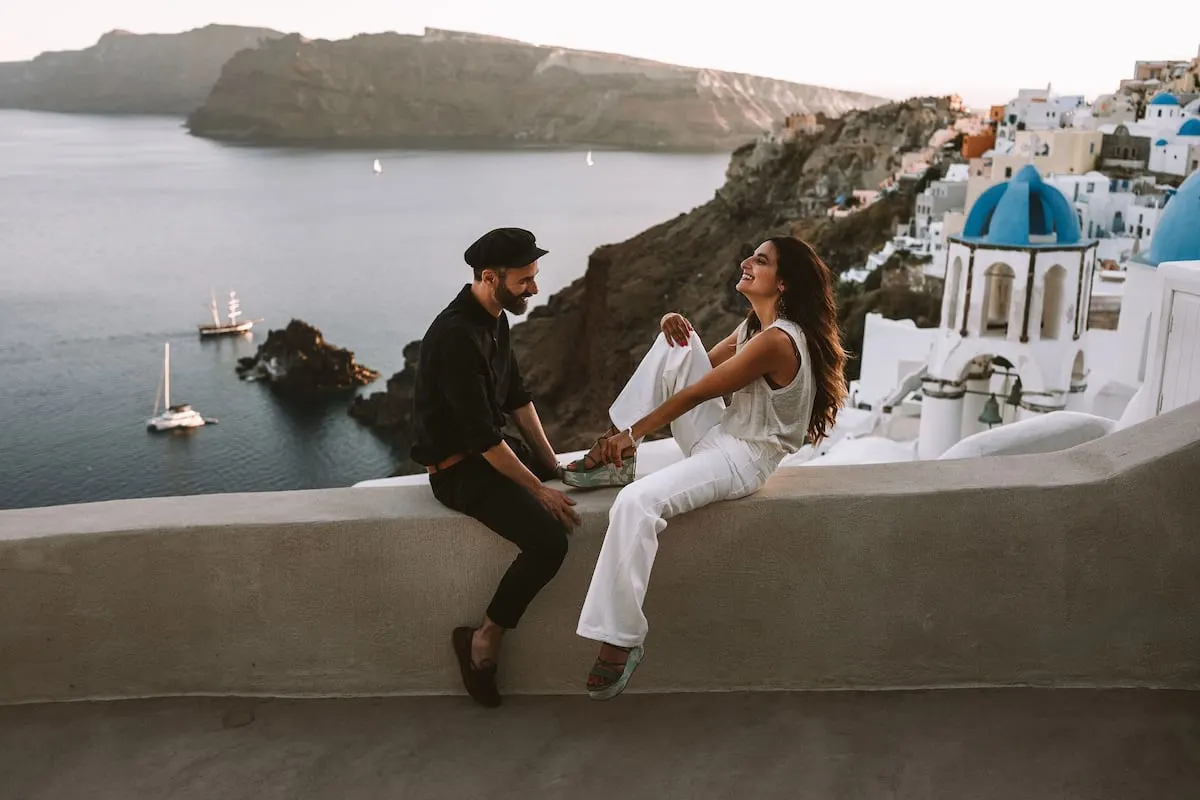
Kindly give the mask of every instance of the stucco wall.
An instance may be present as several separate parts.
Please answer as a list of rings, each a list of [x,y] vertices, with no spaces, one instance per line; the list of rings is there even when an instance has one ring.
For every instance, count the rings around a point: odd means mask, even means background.
[[[637,691],[991,685],[1200,686],[1200,442],[1200,403],[1075,449],[1052,455],[782,471],[755,497],[711,507],[674,522],[665,531],[646,607],[651,624],[646,658],[632,686]],[[452,626],[476,620],[513,550],[474,522],[442,509],[419,487],[182,497],[0,512],[0,702],[204,693],[307,695],[458,692],[459,687],[447,637]],[[575,533],[567,563],[507,642],[501,681],[509,692],[579,693],[595,647],[574,635],[576,618],[600,543],[612,492],[580,495],[584,526]]]

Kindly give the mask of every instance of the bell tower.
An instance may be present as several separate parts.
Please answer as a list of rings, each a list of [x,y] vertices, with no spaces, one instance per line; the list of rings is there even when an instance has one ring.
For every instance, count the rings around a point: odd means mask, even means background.
[[[949,239],[941,324],[924,379],[918,453],[920,459],[936,458],[960,439],[996,424],[1065,408],[1070,395],[1087,389],[1081,360],[1086,347],[1087,319],[1097,242],[1082,239],[1075,211],[1060,191],[1044,182],[1034,166],[1028,164],[1010,181],[988,188],[971,207],[962,234]]]

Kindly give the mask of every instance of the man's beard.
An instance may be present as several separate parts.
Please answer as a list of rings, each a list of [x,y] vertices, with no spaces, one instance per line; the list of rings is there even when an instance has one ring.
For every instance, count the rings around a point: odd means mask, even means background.
[[[519,296],[512,293],[503,283],[498,283],[495,293],[495,300],[501,304],[502,308],[513,314],[519,315],[525,313],[528,303],[528,295],[523,295]]]

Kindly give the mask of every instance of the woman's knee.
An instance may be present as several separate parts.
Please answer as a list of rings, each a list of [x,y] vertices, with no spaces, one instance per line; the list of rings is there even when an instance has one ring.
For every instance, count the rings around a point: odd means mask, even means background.
[[[648,488],[648,482],[643,480],[632,483],[622,488],[615,499],[610,510],[610,521],[621,520],[649,516],[657,516],[657,508],[658,502],[654,492]]]

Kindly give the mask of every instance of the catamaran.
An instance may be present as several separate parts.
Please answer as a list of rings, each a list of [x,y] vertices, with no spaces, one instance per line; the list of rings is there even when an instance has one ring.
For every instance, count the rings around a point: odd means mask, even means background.
[[[243,314],[240,310],[240,304],[235,291],[230,291],[229,301],[227,305],[228,321],[223,323],[218,314],[217,304],[214,293],[209,307],[213,322],[198,325],[200,336],[212,336],[242,334],[250,331],[255,323],[262,320],[247,320],[239,322],[238,318]]]
[[[147,422],[149,430],[162,431],[184,428],[193,428],[205,425],[208,421],[188,404],[171,405],[170,392],[170,350],[169,342],[164,344],[164,357],[163,370],[159,386],[161,393],[156,395],[154,414]],[[163,399],[164,412],[159,413],[159,399]]]

